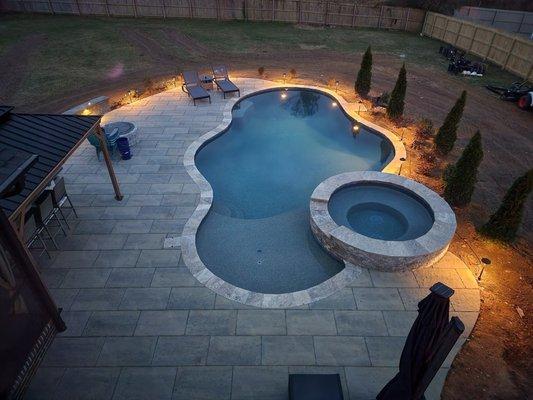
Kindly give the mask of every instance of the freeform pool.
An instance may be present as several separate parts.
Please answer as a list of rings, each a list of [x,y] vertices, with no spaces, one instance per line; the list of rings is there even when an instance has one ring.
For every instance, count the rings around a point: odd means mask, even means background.
[[[235,286],[255,292],[276,294],[299,291],[319,284],[335,275],[344,268],[344,263],[332,257],[315,241],[309,226],[309,198],[315,187],[326,178],[343,172],[357,170],[381,170],[394,156],[393,146],[387,138],[362,127],[357,135],[353,134],[354,121],[348,117],[332,98],[318,91],[303,89],[270,90],[245,98],[234,106],[231,124],[226,131],[205,144],[196,154],[195,165],[213,188],[213,201],[210,210],[197,231],[195,243],[200,259],[213,274]]]

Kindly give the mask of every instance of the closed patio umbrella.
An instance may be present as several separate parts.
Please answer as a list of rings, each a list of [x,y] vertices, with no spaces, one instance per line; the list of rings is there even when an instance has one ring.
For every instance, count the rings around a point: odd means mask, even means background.
[[[426,386],[420,391],[419,387],[439,347],[441,340],[449,322],[449,314],[450,298],[454,293],[453,289],[439,282],[430,288],[430,294],[418,303],[418,309],[419,313],[407,337],[400,359],[399,372],[381,391],[377,396],[377,400],[417,400],[422,399]]]

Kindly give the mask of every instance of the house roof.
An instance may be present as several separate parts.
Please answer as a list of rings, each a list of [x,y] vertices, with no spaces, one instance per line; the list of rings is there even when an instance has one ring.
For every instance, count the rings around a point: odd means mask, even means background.
[[[12,152],[21,152],[38,155],[38,160],[27,172],[25,186],[20,194],[0,200],[0,205],[8,215],[15,213],[21,205],[26,204],[34,199],[39,193],[49,182],[58,169],[100,121],[100,116],[59,115],[49,114],[20,114],[12,112],[12,107],[0,106],[0,147],[8,149]]]

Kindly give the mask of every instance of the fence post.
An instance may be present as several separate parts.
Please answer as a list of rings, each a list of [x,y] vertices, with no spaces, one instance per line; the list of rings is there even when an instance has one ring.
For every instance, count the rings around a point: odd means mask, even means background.
[[[78,14],[79,15],[81,16],[82,15],[81,12],[80,6],[78,0],[76,0],[75,3],[77,8]]]
[[[301,0],[298,0],[297,3],[298,19],[298,24],[301,24],[302,17],[301,13],[302,15],[301,4]]]
[[[274,22],[275,20],[275,0],[272,0],[272,8],[271,21]]]
[[[353,7],[352,22],[351,26],[354,27],[355,27],[355,24],[357,13],[356,3],[354,3]]]
[[[493,35],[488,45],[486,54],[484,55],[483,60],[484,62],[487,59],[496,35],[496,33],[497,32],[493,31]]]
[[[513,41],[511,46],[506,57],[504,64],[502,65],[502,69],[506,69],[507,66],[511,55],[512,55],[513,52],[517,41],[516,37]]]
[[[328,16],[329,6],[329,2],[326,2],[325,4],[325,8],[324,12],[325,10],[324,19],[324,26],[328,25],[327,24]]]
[[[377,28],[380,28],[382,24],[382,20],[384,8],[384,6],[381,6],[380,10],[380,14],[379,16]]]
[[[478,28],[476,25],[472,36],[471,42],[469,46],[467,51],[470,52],[473,46],[478,29]]]
[[[161,0],[161,6],[162,10],[163,18],[166,18],[166,13],[165,0]]]
[[[192,2],[191,0],[188,0],[189,10],[189,17],[192,18],[194,17]]]
[[[405,21],[404,31],[407,31],[410,14],[410,10],[412,9],[408,8],[407,11],[407,13]]]
[[[217,20],[220,20],[220,4],[219,0],[215,0],[216,12],[216,16]]]
[[[429,12],[426,11],[426,12],[424,16],[424,20],[421,33],[423,34],[421,35],[425,35],[426,34],[425,30],[426,32],[427,27]]]
[[[136,0],[133,0],[132,5],[135,19],[136,17],[137,19],[138,14],[137,16],[137,5]]]
[[[48,0],[48,5],[50,13],[53,15],[55,14],[51,0]]]
[[[104,0],[106,1],[104,2],[107,16],[110,17],[110,13],[108,0]]]

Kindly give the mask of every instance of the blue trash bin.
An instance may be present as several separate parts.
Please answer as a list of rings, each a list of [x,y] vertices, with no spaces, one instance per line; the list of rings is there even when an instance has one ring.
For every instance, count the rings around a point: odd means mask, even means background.
[[[132,157],[129,144],[128,139],[124,137],[121,137],[117,139],[116,144],[119,151],[123,160],[128,160]]]

